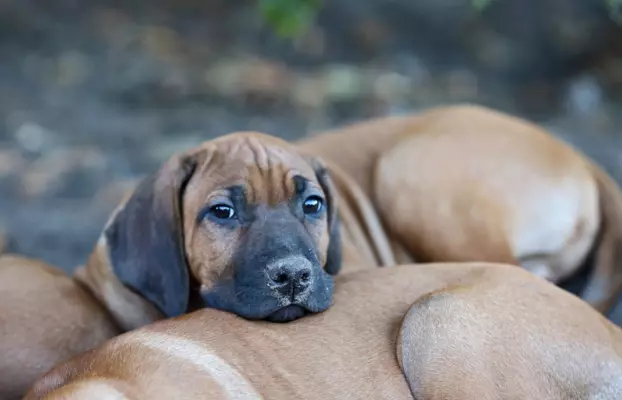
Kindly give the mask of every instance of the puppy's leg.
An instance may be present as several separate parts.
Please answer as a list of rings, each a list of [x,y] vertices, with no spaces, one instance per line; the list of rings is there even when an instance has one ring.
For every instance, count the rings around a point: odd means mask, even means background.
[[[543,400],[582,399],[622,399],[622,332],[584,302],[543,280],[536,278],[517,268],[510,276],[485,276],[476,284],[442,290],[425,296],[412,306],[405,318],[399,334],[398,358],[415,397],[428,400],[491,399],[539,399]]]

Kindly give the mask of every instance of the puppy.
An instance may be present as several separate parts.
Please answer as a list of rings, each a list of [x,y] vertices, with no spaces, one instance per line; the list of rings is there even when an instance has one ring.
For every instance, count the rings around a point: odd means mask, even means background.
[[[205,143],[187,152],[175,155],[153,175],[142,182],[111,216],[88,263],[76,271],[75,278],[86,285],[111,312],[124,330],[130,330],[162,318],[178,316],[190,310],[207,306],[231,312],[249,319],[266,319],[270,321],[290,321],[305,314],[325,311],[332,302],[333,278],[345,263],[352,269],[379,265],[378,257],[384,257],[384,264],[393,264],[390,248],[379,219],[370,203],[343,174],[331,174],[322,160],[304,153],[283,140],[256,132],[237,132]],[[342,216],[347,225],[340,224]]]
[[[91,296],[89,292],[60,271],[40,261],[14,255],[7,254],[0,257],[0,355],[0,399],[20,399],[36,378],[58,363],[81,352],[91,349],[105,340],[121,333],[104,307]]]
[[[622,291],[622,268],[620,255],[622,232],[622,197],[618,185],[597,165],[569,145],[558,140],[534,124],[487,108],[471,105],[432,108],[417,115],[381,118],[326,132],[298,142],[300,148],[335,164],[354,180],[378,211],[388,237],[404,246],[407,253],[421,262],[486,261],[518,265],[558,285],[577,273],[593,253],[592,271],[581,296],[600,311],[606,312],[612,308]]]
[[[611,308],[622,288],[618,252],[622,215],[619,188],[603,171],[570,147],[525,121],[473,105],[432,109],[415,116],[380,119],[348,127],[293,144],[257,132],[238,132],[207,142],[187,152],[175,155],[158,171],[143,182],[112,215],[87,265],[75,274],[111,312],[126,331],[165,317],[172,317],[205,306],[227,310],[247,318],[286,321],[326,309],[330,303],[332,274],[354,270],[421,261],[485,261],[517,264],[556,284],[577,273],[591,251],[595,253],[593,273],[581,296],[603,313]]]
[[[194,399],[199,398],[222,399],[457,399],[615,399],[622,395],[622,336],[619,330],[585,303],[542,279],[513,266],[481,263],[412,265],[353,273],[337,278],[334,306],[327,311],[286,324],[251,321],[215,309],[207,309],[167,321],[163,321],[117,337],[97,349],[56,367],[33,386],[25,399]]]

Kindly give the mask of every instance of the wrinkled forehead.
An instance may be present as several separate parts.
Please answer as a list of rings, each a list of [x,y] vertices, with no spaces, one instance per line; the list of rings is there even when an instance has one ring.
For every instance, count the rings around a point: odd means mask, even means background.
[[[248,201],[252,203],[267,203],[272,205],[289,200],[297,193],[310,189],[321,190],[316,178],[315,173],[309,163],[288,143],[266,135],[240,134],[222,138],[207,145],[205,161],[199,165],[191,184],[199,189],[202,195],[207,196],[214,191],[225,191],[232,188],[236,188],[243,191]]]

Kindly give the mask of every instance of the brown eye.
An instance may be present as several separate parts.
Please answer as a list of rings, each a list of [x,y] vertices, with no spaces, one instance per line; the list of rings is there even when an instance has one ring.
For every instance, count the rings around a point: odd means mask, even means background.
[[[209,214],[218,219],[225,220],[234,218],[235,214],[233,207],[223,204],[212,206],[209,210]]]
[[[309,196],[303,203],[303,212],[306,214],[317,214],[322,210],[323,204],[323,200],[318,196]]]

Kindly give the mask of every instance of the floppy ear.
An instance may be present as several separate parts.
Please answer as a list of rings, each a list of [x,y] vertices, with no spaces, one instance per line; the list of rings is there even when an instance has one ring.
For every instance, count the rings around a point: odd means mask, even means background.
[[[186,156],[174,156],[154,174],[142,181],[126,203],[116,215],[104,231],[113,271],[122,283],[155,305],[167,317],[177,316],[186,312],[188,306],[189,290],[189,276],[184,249],[182,219],[181,200],[186,185],[195,170],[196,161]]]
[[[325,268],[326,272],[332,275],[337,275],[342,266],[342,245],[340,231],[340,223],[337,210],[337,199],[336,190],[329,171],[323,161],[318,158],[307,158],[315,172],[317,178],[326,196],[328,216],[329,242],[326,259]]]

